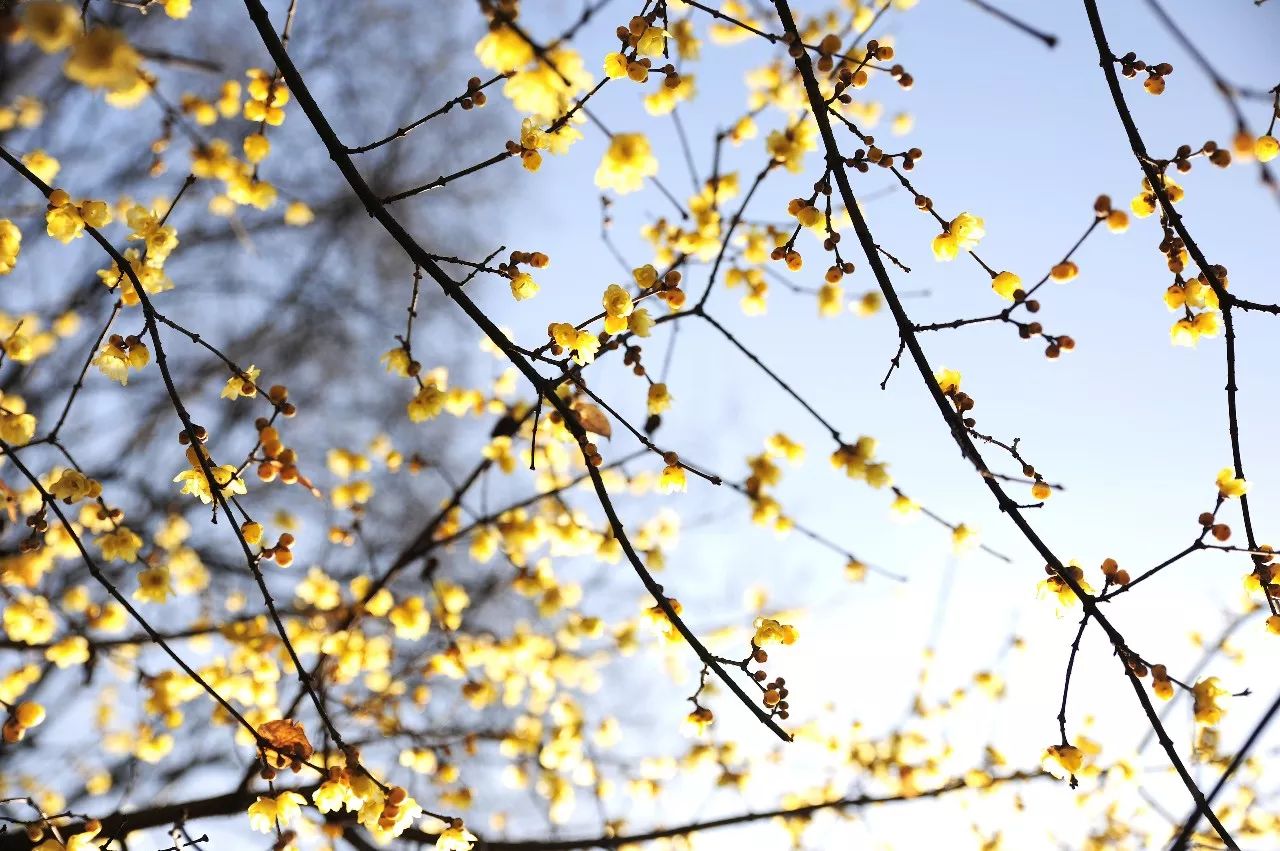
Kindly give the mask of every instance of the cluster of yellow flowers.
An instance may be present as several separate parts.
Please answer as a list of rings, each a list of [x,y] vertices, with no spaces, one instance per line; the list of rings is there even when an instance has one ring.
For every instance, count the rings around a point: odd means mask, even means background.
[[[48,197],[48,208],[46,214],[47,233],[51,237],[65,244],[82,236],[85,227],[103,228],[113,220],[111,208],[105,201],[86,199],[73,203],[69,194],[63,189],[54,189]]]
[[[582,137],[580,132],[567,122],[558,121],[545,130],[540,127],[536,118],[527,116],[522,122],[518,142],[510,140],[507,144],[508,152],[520,156],[523,167],[529,171],[538,171],[542,163],[542,156],[540,152],[544,150],[556,155],[566,154],[572,144]]]
[[[147,346],[135,336],[123,337],[114,333],[104,344],[93,362],[103,374],[122,385],[127,385],[130,372],[142,370],[150,361],[150,352]]]
[[[770,132],[766,140],[766,149],[776,162],[783,165],[789,172],[796,173],[802,172],[804,153],[816,149],[818,132],[816,124],[812,119],[806,119],[784,129]]]
[[[98,25],[86,30],[82,27],[79,11],[74,4],[52,0],[35,0],[22,5],[20,18],[21,28],[17,36],[27,38],[46,54],[70,50],[63,70],[68,78],[87,87],[106,90],[110,101],[118,105],[132,105],[146,94],[149,84],[141,69],[141,56],[128,42],[119,30],[105,25]],[[184,17],[191,0],[167,0],[165,7],[172,17]]]
[[[706,180],[699,191],[688,199],[688,218],[677,221],[660,218],[642,227],[641,234],[653,246],[655,263],[672,266],[680,255],[690,255],[709,261],[720,251],[722,231],[721,205],[738,195],[740,188],[737,172],[731,172],[714,179]]]
[[[29,129],[39,126],[45,115],[43,104],[36,98],[22,94],[8,104],[0,104],[0,132],[6,132],[16,128]]]
[[[874,488],[882,488],[892,485],[893,480],[888,471],[888,462],[875,460],[876,438],[861,436],[852,444],[842,444],[832,453],[831,462],[834,468],[844,470],[849,478],[865,481]]]
[[[243,117],[248,120],[274,126],[282,124],[285,116],[283,107],[288,103],[290,96],[288,88],[276,76],[260,68],[251,68],[245,73],[249,80],[247,90],[249,97],[243,105]],[[250,144],[247,138],[245,148],[251,162],[256,162],[266,155],[266,150],[261,150],[261,155],[256,160],[250,152]]]
[[[1170,330],[1171,342],[1176,346],[1194,347],[1201,337],[1215,337],[1221,330],[1219,298],[1203,272],[1195,277],[1185,280],[1180,277],[1165,292],[1163,297],[1165,305],[1172,311],[1182,311],[1184,316],[1173,324]],[[1218,265],[1214,271],[1218,282],[1225,288],[1228,284],[1226,269]]]
[[[758,618],[755,624],[755,632],[751,643],[758,647],[762,647],[772,644],[791,645],[798,639],[798,632],[794,627],[769,618]]]

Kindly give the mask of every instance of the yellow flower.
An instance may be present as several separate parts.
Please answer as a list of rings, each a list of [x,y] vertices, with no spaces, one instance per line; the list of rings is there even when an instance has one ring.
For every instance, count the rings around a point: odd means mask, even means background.
[[[112,222],[112,215],[110,207],[106,202],[94,200],[82,200],[79,205],[81,216],[86,225],[95,228],[101,228]]]
[[[1192,321],[1184,318],[1177,321],[1171,326],[1170,335],[1172,346],[1193,347],[1199,339]]]
[[[129,240],[142,240],[146,248],[146,267],[159,268],[178,244],[176,230],[170,226],[162,226],[159,215],[144,206],[136,205],[129,208],[126,214],[126,221],[131,230]],[[136,265],[131,261],[130,266]]]
[[[45,654],[46,659],[55,664],[59,669],[63,669],[86,662],[90,657],[88,640],[83,636],[78,636],[69,637],[48,648]]]
[[[961,375],[958,371],[947,368],[943,368],[936,372],[934,376],[939,387],[944,394],[950,394],[959,391],[961,384]]]
[[[408,404],[407,409],[409,419],[413,422],[420,422],[431,419],[437,416],[443,411],[446,398],[446,394],[435,382],[427,382]]]
[[[315,219],[315,215],[309,206],[304,201],[296,200],[288,204],[284,213],[284,220],[287,225],[294,227],[303,227],[311,223]]]
[[[1010,301],[1014,301],[1014,293],[1021,288],[1021,280],[1019,276],[1011,272],[1006,271],[1002,271],[992,280],[992,289],[1005,300]]]
[[[1219,314],[1211,310],[1207,310],[1195,315],[1192,319],[1192,326],[1196,337],[1212,337],[1217,336],[1221,329]]]
[[[234,375],[228,379],[220,394],[220,398],[234,400],[241,397],[254,397],[257,393],[256,382],[260,375],[260,369],[251,364],[242,375]]]
[[[878,290],[869,290],[851,304],[851,309],[860,317],[869,317],[874,315],[879,312],[883,304],[883,297]]]
[[[123,385],[127,385],[129,371],[140,370],[150,361],[149,351],[144,343],[123,339],[114,334],[98,353],[93,362],[105,375]]]
[[[758,618],[755,622],[755,631],[752,641],[758,648],[771,644],[791,645],[798,639],[798,631],[792,626],[783,624],[774,619],[766,618]]]
[[[1236,478],[1233,468],[1225,467],[1219,473],[1216,480],[1220,495],[1224,498],[1238,498],[1248,492],[1248,484],[1243,478]]]
[[[549,118],[567,112],[574,98],[591,85],[592,75],[586,71],[581,56],[575,51],[566,47],[548,49],[545,54],[546,61],[540,61],[510,77],[503,88],[503,93],[520,113]]]
[[[660,382],[650,385],[647,394],[647,411],[649,415],[658,415],[664,413],[671,405],[672,397],[666,384]]]
[[[592,363],[600,345],[598,336],[586,330],[579,330],[569,323],[551,323],[548,327],[548,334],[556,346],[564,350],[572,350],[574,361],[580,364]]]
[[[628,318],[628,329],[635,335],[643,338],[650,335],[652,328],[655,323],[647,309],[643,308],[639,308],[634,310]]]
[[[408,640],[416,640],[427,634],[430,629],[430,615],[421,597],[414,596],[406,599],[391,609],[387,617],[393,626],[397,637]]]
[[[685,470],[677,465],[666,465],[663,469],[657,485],[659,492],[663,493],[684,492],[687,487],[687,481]]]
[[[513,297],[518,301],[526,300],[536,295],[539,290],[539,286],[533,278],[528,272],[519,272],[511,278],[510,287]]]
[[[1055,572],[1039,583],[1038,588],[1041,594],[1047,593],[1056,596],[1059,607],[1069,607],[1074,606],[1078,599],[1076,594],[1071,585]],[[1084,577],[1084,571],[1077,563],[1071,562],[1064,566],[1064,570],[1086,594],[1093,590]]]
[[[1227,691],[1220,686],[1218,677],[1209,677],[1196,683],[1193,687],[1194,717],[1198,723],[1210,726],[1217,724],[1221,719],[1225,710],[1217,704],[1217,698],[1226,695]]]
[[[248,812],[251,828],[259,832],[270,833],[275,830],[277,823],[283,828],[287,828],[291,821],[301,816],[301,805],[306,802],[301,794],[291,791],[285,791],[274,798],[267,796],[259,796],[254,804],[250,805]]]
[[[86,498],[94,497],[101,493],[101,486],[85,475],[73,469],[66,469],[61,472],[59,478],[49,486],[48,490],[54,497],[67,503],[72,504]]]
[[[171,591],[169,570],[164,564],[141,571],[138,576],[140,586],[134,593],[134,598],[144,602],[165,603]]]
[[[21,641],[31,644],[45,643],[51,639],[56,629],[56,619],[45,598],[38,596],[23,595],[11,601],[3,613],[4,632],[12,641]]]
[[[893,480],[887,469],[888,465],[884,462],[873,462],[867,464],[865,468],[865,478],[867,483],[872,487],[877,489],[886,487],[892,484]]]
[[[436,851],[470,851],[478,840],[476,836],[469,832],[460,821],[455,820],[454,824],[442,831],[437,838],[435,845]]]
[[[46,213],[46,223],[48,235],[66,244],[81,236],[85,223],[77,206],[72,203],[69,194],[60,189],[55,189],[48,198],[48,209]]]
[[[533,59],[534,55],[531,46],[513,30],[505,26],[500,26],[489,31],[476,45],[475,54],[483,65],[493,71],[508,71],[524,65]]]
[[[630,295],[624,288],[617,284],[611,284],[606,290],[602,299],[602,303],[608,316],[628,317],[634,309],[634,303]]]
[[[1139,218],[1147,218],[1155,212],[1157,199],[1154,193],[1148,191],[1135,196],[1131,201],[1130,207],[1133,213]]]
[[[1084,754],[1080,749],[1072,745],[1056,745],[1047,748],[1042,758],[1042,767],[1048,772],[1059,779],[1066,779],[1080,771],[1083,765]]]
[[[402,377],[409,377],[409,370],[411,357],[402,345],[387,351],[379,359],[388,373]]]
[[[180,472],[172,481],[182,483],[181,493],[195,496],[207,505],[213,501],[211,488],[202,468],[197,467]],[[225,496],[247,494],[245,483],[237,474],[237,467],[229,465],[211,466],[214,480],[218,483],[220,492]]]
[[[687,18],[672,23],[669,35],[676,43],[678,53],[682,59],[695,60],[699,58],[701,45],[695,33],[692,21]]]
[[[824,282],[818,291],[818,301],[819,315],[825,317],[838,316],[843,309],[843,288],[837,283]]]
[[[96,542],[104,558],[110,561],[120,560],[129,563],[136,562],[138,552],[144,541],[135,533],[126,527],[121,526],[97,538]]]
[[[16,331],[3,341],[3,353],[12,360],[20,362],[31,361],[35,356],[35,352],[28,337]]]
[[[331,769],[330,778],[320,785],[312,794],[312,800],[319,812],[323,813],[336,812],[342,809],[350,811],[358,811],[363,802],[349,785],[344,771]]]
[[[1280,140],[1271,135],[1265,135],[1258,138],[1254,145],[1254,154],[1259,162],[1266,163],[1280,155]]]
[[[868,436],[860,436],[854,445],[841,444],[831,456],[831,464],[837,469],[843,469],[850,478],[863,479],[867,478],[867,469],[874,455],[877,443],[875,439]]]
[[[976,547],[978,542],[979,536],[977,531],[963,523],[959,523],[953,530],[952,535],[952,542],[953,550],[957,555],[962,554]]]
[[[807,119],[784,130],[773,130],[766,139],[766,149],[776,162],[782,163],[790,172],[797,173],[803,169],[803,154],[817,146],[817,125],[811,120]],[[754,126],[750,130],[750,135],[754,135]]]
[[[618,133],[613,136],[610,145],[595,174],[595,184],[602,189],[613,189],[622,195],[640,189],[645,178],[658,174],[658,161],[653,155],[648,138],[640,133]]]
[[[81,31],[79,15],[74,5],[53,0],[35,0],[20,6],[21,18],[24,33],[38,48],[47,53],[57,52],[69,47]]]
[[[659,57],[664,54],[665,42],[667,34],[663,28],[648,26],[638,38],[636,47],[638,55],[654,57]]]
[[[0,275],[7,275],[12,271],[16,264],[19,255],[22,235],[18,227],[11,221],[7,219],[0,219]]]
[[[245,137],[242,144],[246,160],[251,163],[259,163],[269,155],[271,147],[270,142],[267,137],[259,133],[254,133]]]
[[[140,81],[139,70],[141,56],[130,46],[121,32],[113,28],[99,25],[75,39],[64,69],[66,76],[90,88],[104,88],[111,92],[124,92],[134,87]]]
[[[682,724],[682,731],[686,736],[696,737],[705,733],[707,729],[714,721],[714,716],[711,710],[704,707],[698,706],[687,715]]]
[[[931,249],[935,259],[940,262],[948,262],[955,259],[959,252],[959,243],[952,234],[945,231],[932,239]]]
[[[175,19],[185,19],[190,13],[192,6],[192,0],[163,0],[165,12],[168,17]]]
[[[891,505],[891,510],[903,517],[910,517],[916,514],[919,510],[919,504],[904,494],[897,493]]]
[[[46,183],[51,183],[59,172],[61,168],[59,161],[42,150],[38,149],[31,151],[22,157],[22,162],[29,170]]]
[[[606,76],[612,79],[615,79],[627,76],[628,60],[622,53],[613,52],[606,55],[603,65],[603,69]]]
[[[950,230],[960,243],[962,248],[969,249],[975,246],[985,234],[984,220],[965,211],[952,220]]]

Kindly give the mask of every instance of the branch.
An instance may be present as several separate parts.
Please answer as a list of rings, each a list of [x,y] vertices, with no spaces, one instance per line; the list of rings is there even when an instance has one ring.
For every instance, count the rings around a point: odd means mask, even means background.
[[[883,796],[866,795],[854,796],[796,807],[746,813],[635,834],[559,840],[531,840],[481,841],[475,846],[477,851],[573,851],[591,848],[614,849],[637,844],[774,819],[806,819],[823,810],[841,811],[875,805],[938,798],[954,792],[972,788],[985,789],[1004,784],[1029,781],[1052,776],[1040,771],[1020,771],[991,778],[985,786],[972,787],[962,779],[956,779],[935,788],[917,792]],[[435,837],[418,830],[407,830],[400,838],[424,844],[435,841]]]

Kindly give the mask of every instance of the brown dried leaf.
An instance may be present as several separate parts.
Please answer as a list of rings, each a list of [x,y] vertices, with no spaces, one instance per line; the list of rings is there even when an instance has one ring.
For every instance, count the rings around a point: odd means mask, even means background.
[[[294,760],[306,760],[312,755],[313,749],[301,724],[287,719],[264,722],[257,729],[258,734],[266,740],[282,755]]]
[[[599,407],[594,404],[580,401],[574,404],[574,410],[577,414],[580,422],[585,430],[604,437],[609,440],[612,435],[612,427],[610,421]]]

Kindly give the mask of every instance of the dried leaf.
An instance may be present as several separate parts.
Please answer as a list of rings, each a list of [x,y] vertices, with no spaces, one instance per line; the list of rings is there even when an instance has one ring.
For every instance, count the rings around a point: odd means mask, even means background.
[[[580,401],[574,404],[574,410],[578,417],[581,424],[586,431],[602,436],[608,439],[612,437],[612,425],[601,409],[596,405]]]
[[[258,734],[271,744],[281,757],[285,757],[292,761],[300,761],[308,759],[313,754],[313,749],[301,724],[291,720],[283,719],[262,723],[257,729]]]

